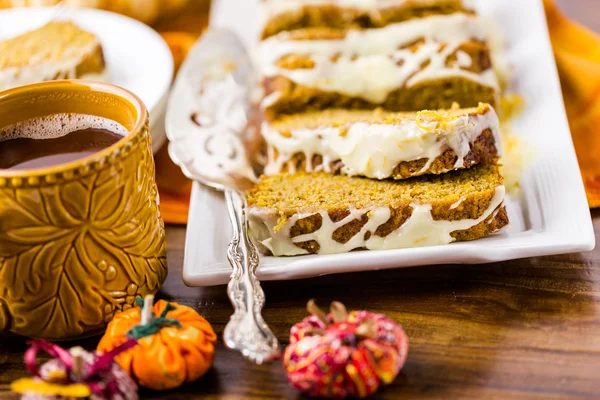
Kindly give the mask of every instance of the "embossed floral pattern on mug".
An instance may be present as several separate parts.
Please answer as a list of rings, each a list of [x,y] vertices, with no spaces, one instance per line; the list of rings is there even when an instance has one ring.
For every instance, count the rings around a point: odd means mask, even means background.
[[[159,211],[148,125],[147,121],[138,132],[132,132],[107,155],[59,172],[25,177],[7,177],[0,174],[0,327],[22,335],[55,339],[73,338],[99,331],[115,314],[134,305],[135,297],[157,292],[167,273],[164,227]]]

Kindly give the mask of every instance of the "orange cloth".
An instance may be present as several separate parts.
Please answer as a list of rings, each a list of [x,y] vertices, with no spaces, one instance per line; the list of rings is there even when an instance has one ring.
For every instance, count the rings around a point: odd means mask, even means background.
[[[600,207],[600,36],[565,17],[551,0],[544,0],[550,33],[561,80],[565,105],[578,158],[589,202],[591,208]]]
[[[566,108],[583,178],[591,208],[600,207],[600,36],[565,17],[551,0],[544,0],[552,42],[558,66]],[[161,213],[167,223],[186,223],[189,206],[189,194],[191,186],[165,157],[166,152],[157,156],[158,182],[161,195]],[[180,45],[184,41],[182,38],[180,42],[171,40],[175,45],[176,58],[182,59],[185,53]],[[175,186],[178,181],[181,185]]]

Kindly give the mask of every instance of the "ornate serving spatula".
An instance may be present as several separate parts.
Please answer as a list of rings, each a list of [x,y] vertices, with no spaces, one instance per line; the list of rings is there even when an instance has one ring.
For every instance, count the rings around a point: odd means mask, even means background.
[[[279,343],[263,319],[261,313],[265,300],[264,293],[255,275],[259,262],[257,249],[248,236],[248,224],[245,212],[246,199],[243,193],[255,183],[255,175],[244,144],[244,135],[247,130],[253,77],[252,63],[243,45],[233,32],[221,29],[214,29],[206,32],[193,48],[178,74],[169,102],[166,119],[166,131],[170,141],[169,152],[172,159],[188,177],[214,189],[224,192],[234,235],[228,249],[228,258],[233,268],[227,291],[235,310],[224,332],[224,342],[229,348],[240,351],[246,358],[259,364],[274,358],[280,354]]]

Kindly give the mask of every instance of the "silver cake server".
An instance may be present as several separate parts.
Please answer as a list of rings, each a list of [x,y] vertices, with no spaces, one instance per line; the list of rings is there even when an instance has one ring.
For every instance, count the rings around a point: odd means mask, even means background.
[[[257,249],[248,236],[248,224],[245,212],[246,201],[243,193],[253,185],[256,178],[244,144],[244,135],[247,130],[250,101],[254,73],[249,55],[241,42],[233,32],[223,29],[209,29],[194,46],[178,74],[170,98],[166,116],[166,132],[170,141],[169,150],[170,157],[188,177],[214,189],[224,192],[234,235],[228,249],[228,257],[233,269],[227,291],[235,311],[224,331],[224,342],[229,348],[240,351],[246,358],[259,364],[277,357],[280,353],[279,343],[263,319],[261,313],[265,300],[264,293],[255,275],[259,262]]]

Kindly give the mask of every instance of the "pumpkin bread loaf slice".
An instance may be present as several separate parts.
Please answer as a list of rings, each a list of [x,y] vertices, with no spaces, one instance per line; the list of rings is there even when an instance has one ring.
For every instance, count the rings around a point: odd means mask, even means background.
[[[265,38],[281,32],[310,27],[325,27],[342,29],[353,28],[372,28],[381,27],[394,23],[435,15],[451,14],[460,12],[467,13],[473,12],[463,4],[462,0],[408,0],[366,1],[362,2],[343,0],[262,0],[260,4],[260,11],[264,22],[261,35]]]
[[[273,120],[281,115],[332,108],[371,109],[382,107],[391,111],[414,111],[426,109],[447,109],[455,102],[464,107],[475,107],[480,103],[496,104],[499,92],[498,79],[493,67],[484,29],[476,18],[465,14],[455,14],[446,16],[434,16],[391,25],[378,29],[356,30],[338,30],[327,28],[310,28],[277,34],[261,42],[255,54],[264,93],[261,105],[268,119]]]
[[[59,22],[51,22],[40,28],[23,34],[14,38],[0,42],[0,91],[15,87],[48,80],[63,79],[100,78],[105,70],[105,62],[101,45],[97,37],[90,33],[81,29],[72,22],[63,21]]]
[[[313,253],[324,254],[341,253],[359,249],[377,250],[448,244],[454,241],[474,240],[498,231],[508,223],[508,218],[504,205],[505,190],[498,165],[482,165],[467,170],[435,176],[426,176],[400,181],[382,181],[322,173],[303,173],[262,176],[259,182],[247,195],[250,226],[251,233],[263,251],[277,256],[289,256]]]
[[[426,111],[412,113],[394,113],[381,110],[363,111],[336,109],[287,116],[272,123],[264,122],[261,131],[267,146],[267,164],[264,172],[268,174],[292,173],[296,171],[342,173],[352,176],[363,176],[376,179],[402,179],[429,174],[440,174],[455,170],[469,168],[478,164],[494,164],[498,161],[500,150],[499,120],[495,110],[488,104],[480,104],[479,108]]]

